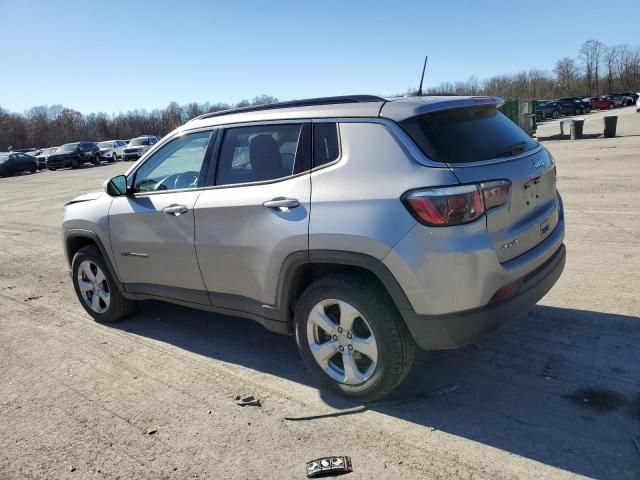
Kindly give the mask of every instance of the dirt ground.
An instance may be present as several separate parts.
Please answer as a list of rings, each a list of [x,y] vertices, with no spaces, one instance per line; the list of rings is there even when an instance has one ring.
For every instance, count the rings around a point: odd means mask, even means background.
[[[553,139],[559,128],[557,120],[542,124],[537,133],[556,158],[566,211],[568,260],[565,273],[552,291],[526,316],[473,345],[454,351],[419,354],[408,380],[394,395],[395,399],[443,389],[446,393],[399,405],[378,405],[359,413],[335,416],[335,412],[355,406],[318,389],[300,361],[292,338],[269,333],[251,321],[214,315],[154,302],[142,304],[134,316],[115,326],[96,325],[78,304],[69,279],[61,247],[60,228],[64,203],[79,194],[99,189],[103,180],[129,168],[126,163],[0,178],[0,479],[155,479],[225,478],[254,479],[305,478],[304,462],[326,455],[351,455],[355,471],[344,478],[441,479],[486,479],[595,477],[620,480],[640,478],[640,424],[640,118],[632,107],[614,111],[619,116],[618,139],[590,138],[577,141]],[[602,133],[604,112],[586,116],[586,134]],[[262,407],[238,407],[233,398],[243,392],[261,398]],[[317,420],[289,421],[284,416],[333,414]]]

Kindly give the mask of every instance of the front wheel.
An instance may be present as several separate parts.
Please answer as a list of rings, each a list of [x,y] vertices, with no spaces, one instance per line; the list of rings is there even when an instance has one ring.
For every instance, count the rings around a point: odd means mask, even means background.
[[[98,249],[93,246],[87,246],[80,249],[75,255],[72,262],[72,278],[76,294],[82,306],[98,323],[113,323],[129,315],[135,307],[135,302],[127,299],[120,292]]]
[[[117,161],[117,157],[115,153],[111,156],[110,162],[113,163],[115,163]]]
[[[100,158],[99,154],[96,154],[93,158],[91,163],[96,166],[100,164],[101,161]]]
[[[295,330],[297,346],[305,363],[323,386],[336,393],[363,402],[370,402],[385,396],[401,383],[410,370],[415,353],[415,343],[386,292],[367,276],[353,275],[338,275],[324,277],[312,283],[304,292],[298,302],[295,312]]]
[[[554,119],[558,119],[560,116],[560,112],[556,110],[552,112],[552,116]]]

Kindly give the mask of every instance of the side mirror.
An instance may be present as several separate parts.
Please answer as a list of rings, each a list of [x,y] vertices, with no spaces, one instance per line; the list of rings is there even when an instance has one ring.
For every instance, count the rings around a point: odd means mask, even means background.
[[[119,175],[110,179],[103,184],[103,187],[106,193],[112,197],[128,195],[127,182],[127,177],[124,175]]]

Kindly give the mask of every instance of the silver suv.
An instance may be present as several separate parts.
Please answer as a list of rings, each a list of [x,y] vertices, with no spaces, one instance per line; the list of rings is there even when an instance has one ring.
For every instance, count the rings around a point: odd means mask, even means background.
[[[314,99],[207,114],[190,121],[155,144],[126,174],[104,182],[104,192],[82,195],[66,205],[64,217],[64,246],[77,296],[87,312],[98,322],[114,322],[132,312],[136,300],[157,299],[258,321],[268,329],[295,337],[301,356],[324,387],[361,401],[373,401],[392,391],[408,374],[416,346],[425,349],[448,349],[462,346],[527,311],[550,290],[561,274],[565,261],[563,207],[556,186],[556,168],[551,154],[495,109],[503,102],[494,97],[430,97],[387,99],[369,96]]]

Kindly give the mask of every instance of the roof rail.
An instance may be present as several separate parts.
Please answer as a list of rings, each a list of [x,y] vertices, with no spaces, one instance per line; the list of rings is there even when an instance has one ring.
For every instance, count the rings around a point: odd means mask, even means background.
[[[234,108],[220,111],[207,113],[196,117],[190,120],[191,121],[232,114],[275,109],[298,107],[350,103],[382,102],[386,101],[384,98],[372,95],[351,95],[349,96],[343,96],[323,97],[266,104],[238,108]]]

